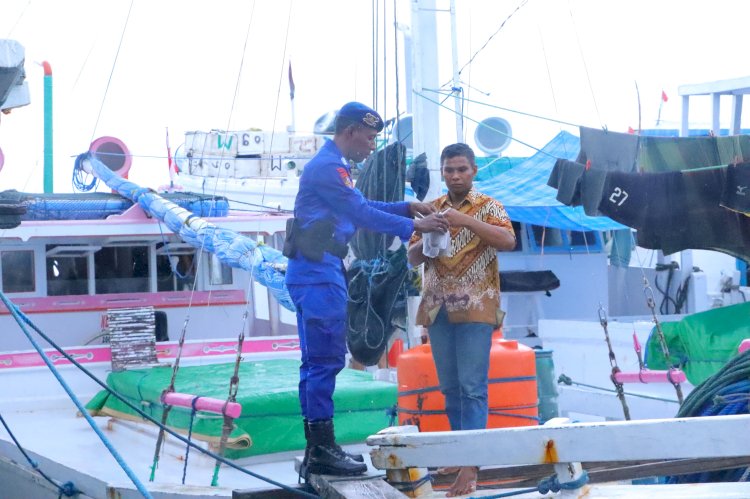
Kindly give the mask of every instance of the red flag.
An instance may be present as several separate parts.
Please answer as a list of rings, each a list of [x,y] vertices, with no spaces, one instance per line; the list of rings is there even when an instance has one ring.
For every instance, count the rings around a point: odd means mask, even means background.
[[[663,102],[667,102],[668,101],[668,97],[666,93],[662,90],[662,94],[661,97]]]
[[[628,127],[628,133],[630,134],[634,134],[635,132],[635,131],[632,127]]]

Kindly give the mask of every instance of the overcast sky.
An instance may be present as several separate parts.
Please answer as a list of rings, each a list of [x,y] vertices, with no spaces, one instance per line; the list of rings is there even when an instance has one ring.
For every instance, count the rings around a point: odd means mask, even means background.
[[[376,81],[378,110],[388,117],[406,109],[403,60],[395,58],[393,1],[387,1],[385,23],[379,3],[377,78],[373,78],[372,2],[368,0],[216,0],[200,2],[192,0],[3,0],[0,37],[15,39],[26,47],[26,70],[33,103],[0,118],[0,144],[6,159],[0,174],[0,189],[42,191],[43,143],[43,72],[38,63],[48,60],[53,69],[55,191],[69,191],[74,156],[86,150],[93,139],[106,134],[123,139],[135,156],[131,179],[155,187],[167,180],[165,131],[168,127],[173,151],[183,142],[185,130],[285,128],[291,120],[286,67],[291,58],[296,89],[296,129],[310,131],[317,117],[355,98],[372,105]],[[640,93],[642,127],[654,127],[663,90],[670,99],[662,105],[661,120],[676,127],[680,117],[679,85],[747,76],[750,72],[744,53],[750,3],[742,0],[630,0],[528,0],[497,34],[490,38],[522,0],[457,0],[459,66],[486,44],[462,74],[468,99],[588,126],[624,131],[638,126],[637,82]],[[497,114],[512,124],[514,137],[539,148],[561,130],[577,130],[468,102],[465,113],[476,121]],[[440,82],[449,82],[451,71],[449,16],[439,13]],[[456,141],[451,113],[444,110],[441,114],[441,143]],[[707,98],[691,107],[691,117],[705,127],[710,119]],[[409,24],[410,1],[398,0],[397,23]],[[505,154],[524,157],[534,150],[515,144]],[[466,141],[473,145],[473,125],[468,121]],[[396,94],[396,60],[401,80]],[[447,0],[436,0],[439,7],[448,7]],[[722,125],[728,125],[728,114],[722,114]]]

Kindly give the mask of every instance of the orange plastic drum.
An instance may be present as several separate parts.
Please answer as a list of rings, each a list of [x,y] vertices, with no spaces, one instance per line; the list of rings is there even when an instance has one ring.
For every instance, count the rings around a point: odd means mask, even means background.
[[[487,428],[530,426],[538,424],[538,402],[535,353],[532,349],[515,341],[493,337],[490,362],[488,393],[489,416]],[[398,358],[398,403],[399,425],[417,425],[422,432],[441,431],[449,431],[450,427],[446,413],[444,396],[440,393],[436,371],[429,344],[423,344],[403,352]]]

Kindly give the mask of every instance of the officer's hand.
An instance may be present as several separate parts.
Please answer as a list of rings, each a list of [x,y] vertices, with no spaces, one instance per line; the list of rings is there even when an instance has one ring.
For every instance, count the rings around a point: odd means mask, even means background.
[[[433,204],[429,203],[416,202],[412,202],[409,206],[410,214],[412,218],[417,217],[420,215],[425,216],[438,212]]]
[[[415,231],[424,233],[425,232],[433,232],[437,231],[444,232],[448,230],[449,224],[447,220],[441,215],[437,213],[435,213],[422,218],[416,218],[414,221],[414,227]]]

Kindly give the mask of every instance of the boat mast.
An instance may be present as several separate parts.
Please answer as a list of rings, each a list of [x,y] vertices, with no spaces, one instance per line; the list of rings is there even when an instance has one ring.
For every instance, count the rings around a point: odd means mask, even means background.
[[[423,97],[426,89],[435,89],[439,88],[438,77],[437,45],[435,5],[435,0],[412,0],[411,19],[412,51],[413,49],[412,66],[413,122],[413,148],[415,156],[422,152],[426,153],[428,167],[430,174],[430,184],[425,200],[431,200],[437,198],[441,193],[441,180],[439,159],[440,152],[439,145],[439,106]]]
[[[456,18],[455,0],[450,0],[451,43],[452,49],[452,61],[453,79],[452,92],[454,95],[454,106],[456,117],[456,142],[464,142],[463,137],[463,125],[462,92],[460,88],[460,84],[458,62],[457,35]]]

